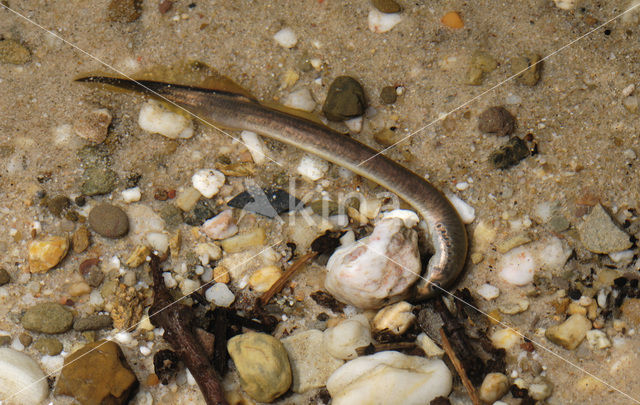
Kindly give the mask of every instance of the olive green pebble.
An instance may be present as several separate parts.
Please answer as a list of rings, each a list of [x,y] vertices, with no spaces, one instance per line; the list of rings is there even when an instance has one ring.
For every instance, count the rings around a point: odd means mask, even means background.
[[[323,113],[329,120],[337,122],[360,116],[364,113],[367,105],[364,90],[361,84],[354,78],[347,76],[339,76],[330,85],[326,99],[322,108]]]
[[[401,6],[393,0],[372,0],[373,6],[381,12],[384,13],[396,13],[402,10]]]
[[[465,82],[470,85],[478,85],[482,84],[485,73],[489,73],[496,69],[498,65],[497,61],[489,54],[483,51],[475,51],[473,55],[472,55]]]
[[[394,145],[399,139],[398,135],[392,130],[388,128],[386,128],[376,132],[373,136],[375,141],[384,146],[387,147]]]
[[[18,338],[21,344],[26,347],[30,346],[33,340],[33,338],[30,334],[26,333],[21,333]]]
[[[88,220],[91,229],[100,235],[109,238],[118,238],[126,235],[129,229],[129,221],[126,213],[120,208],[110,204],[103,203],[94,207],[89,213]]]
[[[10,282],[11,280],[10,276],[7,270],[3,268],[0,268],[0,286],[4,285]]]
[[[58,339],[49,337],[39,337],[35,342],[33,346],[34,348],[44,355],[55,356],[61,353],[63,346],[61,342]]]
[[[111,192],[116,188],[118,180],[117,174],[111,169],[104,167],[87,167],[84,172],[84,176],[85,180],[81,187],[82,194],[88,196],[103,195]]]
[[[12,341],[12,337],[8,335],[3,335],[1,336],[0,337],[0,346],[8,346]]]
[[[383,87],[380,93],[380,99],[383,104],[393,104],[397,100],[397,96],[396,89],[394,86],[387,86]]]
[[[512,136],[508,141],[507,144],[499,148],[499,150],[492,153],[490,159],[495,167],[501,169],[506,169],[519,163],[523,159],[529,156],[530,152],[525,142],[516,136]]]
[[[84,332],[82,331],[97,330],[111,328],[113,323],[111,317],[107,315],[92,314],[85,317],[76,319],[73,324],[73,330]]]
[[[73,321],[73,315],[70,310],[57,303],[50,302],[35,305],[28,309],[22,317],[21,322],[22,326],[27,330],[37,332],[52,334],[64,333],[71,328]]]
[[[172,228],[177,226],[183,223],[183,213],[179,208],[172,204],[165,204],[160,211],[160,216],[165,222],[168,226]]]
[[[536,54],[525,54],[527,55],[515,57],[511,61],[511,66],[512,74],[519,74],[516,77],[516,81],[524,85],[533,86],[537,84],[540,79],[541,63],[537,63],[540,61],[540,56]]]
[[[137,20],[141,16],[142,10],[141,12],[142,0],[111,0],[107,9],[107,14],[108,20],[113,22],[128,23]]]
[[[17,41],[10,39],[0,40],[0,63],[5,63],[17,65],[27,64],[31,59],[31,53],[28,48],[23,45]]]
[[[52,214],[57,217],[61,217],[63,212],[70,206],[71,202],[69,198],[63,195],[59,195],[52,198],[44,198],[43,203]]]

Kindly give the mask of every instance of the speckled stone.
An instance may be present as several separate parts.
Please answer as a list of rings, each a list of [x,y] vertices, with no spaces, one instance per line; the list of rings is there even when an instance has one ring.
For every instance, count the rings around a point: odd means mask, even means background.
[[[55,356],[61,353],[63,346],[61,342],[58,339],[50,337],[39,337],[34,344],[34,348],[44,355]]]
[[[142,0],[111,0],[107,9],[107,14],[108,20],[113,22],[128,23],[135,21],[141,16],[142,12],[141,8],[142,4]]]
[[[593,253],[604,254],[621,251],[628,249],[632,246],[629,235],[620,228],[601,205],[597,204],[586,217],[584,221],[577,227],[580,239],[585,248]]]
[[[88,167],[84,173],[85,180],[80,188],[83,195],[90,196],[108,194],[114,190],[117,184],[118,178],[117,174],[111,169],[104,167]]]
[[[21,320],[21,324],[26,330],[50,334],[57,334],[66,332],[71,328],[73,321],[73,314],[65,307],[57,303],[50,302],[48,303],[43,303],[33,306],[26,311]]]
[[[126,235],[129,229],[129,221],[126,213],[120,208],[110,204],[104,203],[94,207],[89,214],[88,219],[90,226],[94,231],[102,236],[109,238],[118,238]]]
[[[478,128],[481,132],[494,133],[499,136],[511,135],[514,131],[516,122],[514,116],[507,110],[504,107],[498,106],[488,108],[479,115],[478,120]]]
[[[85,317],[76,319],[73,324],[73,329],[77,331],[81,331],[98,330],[102,329],[111,328],[113,323],[111,317],[107,315],[92,314]]]
[[[332,121],[341,121],[360,116],[363,114],[367,106],[364,90],[361,84],[353,78],[348,76],[340,76],[335,79],[330,86],[329,90],[322,109],[326,117]]]
[[[536,63],[540,61],[540,56],[536,54],[527,54],[525,55],[516,57],[511,60],[511,66],[512,74],[519,74],[516,78],[517,82],[527,86],[533,86],[537,84],[540,79],[541,63]]]
[[[383,104],[393,104],[397,100],[397,96],[396,89],[394,86],[387,86],[383,87],[380,93],[380,99]]]
[[[0,63],[5,63],[17,65],[27,64],[31,59],[31,53],[28,48],[23,45],[19,42],[11,39],[0,40]]]

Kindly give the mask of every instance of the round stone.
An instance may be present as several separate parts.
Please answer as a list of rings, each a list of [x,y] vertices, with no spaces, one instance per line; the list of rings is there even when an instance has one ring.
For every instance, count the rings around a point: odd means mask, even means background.
[[[73,321],[73,314],[65,307],[57,303],[50,302],[38,304],[28,309],[23,316],[21,320],[22,326],[27,330],[35,332],[39,332],[49,334],[55,334],[67,332],[71,328]]]
[[[121,209],[111,204],[103,203],[93,208],[89,214],[88,220],[92,230],[102,236],[109,238],[118,238],[126,235],[129,229],[129,221],[125,212]]]

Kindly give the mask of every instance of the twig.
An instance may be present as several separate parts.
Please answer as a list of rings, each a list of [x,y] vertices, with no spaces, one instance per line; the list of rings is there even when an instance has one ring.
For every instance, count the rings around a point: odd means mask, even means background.
[[[302,256],[295,261],[271,287],[268,291],[267,291],[259,298],[260,302],[263,306],[267,304],[271,299],[271,298],[282,290],[286,284],[297,271],[299,269],[307,262],[315,257],[319,253],[315,252],[311,252]]]
[[[440,332],[442,339],[442,345],[444,350],[454,366],[461,379],[463,384],[468,392],[471,399],[474,405],[483,405],[473,385],[467,376],[466,372],[462,364],[456,355],[443,328],[441,328]]]
[[[227,401],[225,400],[218,375],[209,360],[204,349],[199,342],[194,332],[193,324],[193,313],[189,308],[179,303],[175,303],[165,285],[160,268],[160,258],[152,254],[150,264],[154,282],[153,288],[154,294],[154,302],[149,311],[151,322],[156,326],[161,327],[165,330],[164,337],[170,344],[176,353],[185,364],[198,384],[208,405],[227,405]]]
[[[384,351],[394,350],[399,351],[413,351],[419,348],[415,342],[392,342],[394,343],[372,344],[365,346],[356,348],[356,352],[358,356],[368,355]]]

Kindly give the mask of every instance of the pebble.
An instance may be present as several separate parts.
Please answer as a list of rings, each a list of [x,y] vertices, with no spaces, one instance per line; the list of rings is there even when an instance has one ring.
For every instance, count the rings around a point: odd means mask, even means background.
[[[30,334],[26,333],[21,333],[18,338],[19,342],[25,347],[26,347],[30,346],[33,340],[33,338]]]
[[[500,328],[491,333],[490,339],[494,347],[503,349],[508,350],[520,344],[522,340],[522,338],[517,332],[510,328]]]
[[[295,47],[298,41],[297,35],[292,29],[287,27],[282,29],[276,33],[273,37],[277,44],[284,48],[289,49]]]
[[[254,162],[259,165],[265,163],[267,159],[265,151],[265,147],[262,140],[257,133],[249,131],[242,131],[240,136],[244,144],[249,151]]]
[[[145,262],[147,257],[151,254],[151,249],[145,245],[138,245],[125,261],[125,265],[131,268],[137,267],[141,265]]]
[[[195,253],[198,257],[203,266],[207,265],[211,262],[220,259],[222,256],[222,250],[219,246],[215,244],[205,243],[199,243],[194,250]]]
[[[479,50],[474,52],[471,58],[469,69],[467,70],[466,83],[470,85],[481,85],[483,81],[485,73],[489,73],[496,69],[498,65],[497,61],[488,53]]]
[[[35,342],[33,346],[36,350],[38,350],[41,354],[51,356],[55,356],[61,353],[63,349],[63,345],[58,339],[49,337],[39,337]]]
[[[346,360],[350,360],[357,357],[356,348],[367,346],[373,342],[368,321],[364,315],[358,315],[354,317],[343,321],[337,325],[329,328],[324,331],[323,338],[324,345],[332,356],[338,359]]]
[[[73,324],[73,329],[80,332],[87,331],[106,329],[110,329],[113,323],[111,317],[107,315],[92,314],[82,318],[76,318]]]
[[[112,120],[112,116],[109,110],[103,108],[101,109],[97,109],[90,112],[76,120],[73,125],[73,129],[76,135],[91,142],[98,144],[103,142],[106,138],[108,134],[108,129]]]
[[[118,181],[118,176],[114,171],[106,167],[96,167],[92,166],[86,168],[83,175],[84,179],[81,189],[82,194],[86,196],[92,196],[108,194],[112,192],[116,188]]]
[[[2,382],[0,385],[0,397],[7,399],[11,397],[12,403],[26,405],[41,405],[49,395],[49,387],[47,379],[37,362],[27,355],[18,351],[8,348],[0,348],[0,374],[2,377]]]
[[[245,233],[236,235],[221,241],[222,249],[228,253],[236,253],[254,247],[264,245],[266,238],[266,234],[263,228],[255,228]]]
[[[515,129],[516,123],[515,117],[507,110],[503,107],[497,106],[488,108],[479,115],[478,120],[478,128],[481,132],[490,133],[494,133],[499,136],[504,136],[511,135]]]
[[[640,325],[640,298],[631,298],[627,297],[622,304],[620,308],[623,318],[634,326]],[[606,303],[606,295],[604,299]]]
[[[11,344],[13,339],[12,338],[10,335],[1,335],[0,338],[0,346],[7,346]]]
[[[65,307],[57,303],[50,302],[37,304],[27,309],[21,319],[22,326],[27,330],[35,332],[39,332],[49,334],[56,334],[63,333],[71,329],[73,321],[73,313]]]
[[[374,8],[370,10],[368,17],[368,27],[371,32],[376,33],[384,33],[389,31],[392,29],[404,19],[400,13],[385,13],[378,10]]]
[[[345,119],[344,123],[347,127],[348,130],[352,133],[356,133],[356,134],[361,132],[363,124],[363,118],[364,117],[361,116],[346,120]]]
[[[224,307],[228,307],[232,304],[235,299],[234,295],[225,283],[215,283],[211,288],[207,289],[205,293],[205,297],[207,301],[211,302],[217,306]]]
[[[169,235],[163,232],[148,232],[145,236],[146,241],[151,249],[163,254],[167,252],[169,248],[169,239],[170,241]]]
[[[163,106],[161,103],[155,100],[149,100],[141,107],[138,119],[138,125],[144,130],[150,133],[156,133],[164,136],[170,139],[187,139],[193,137],[194,130],[192,121],[181,114],[171,111]]]
[[[428,359],[420,357],[406,355],[392,351],[385,351],[368,356],[364,356],[348,362],[333,373],[327,382],[327,388],[332,398],[332,405],[371,404],[394,404],[415,405],[428,404],[437,397],[442,396],[447,397],[452,389],[452,374],[443,361],[438,359]]]
[[[59,264],[66,255],[69,248],[69,242],[66,237],[54,236],[50,236],[43,239],[32,241],[28,247],[28,251],[29,271],[32,273],[43,273]]]
[[[457,12],[453,11],[447,13],[442,17],[441,22],[444,25],[450,28],[455,29],[459,29],[464,27],[464,23],[459,13]]]
[[[102,282],[104,278],[104,274],[98,266],[99,260],[97,259],[87,259],[80,264],[79,269],[80,273],[88,284],[92,287],[98,287]]]
[[[244,391],[255,400],[259,402],[271,402],[288,390],[292,382],[292,372],[287,352],[279,340],[265,333],[248,332],[243,334],[237,335],[230,339],[227,344],[228,351],[234,363],[240,377],[241,385]]]
[[[230,279],[229,271],[226,267],[222,266],[217,266],[212,270],[212,274],[213,280],[217,283],[229,283]],[[204,276],[208,273],[204,272],[203,277],[203,281],[208,282]]]
[[[184,222],[189,225],[194,226],[200,226],[207,220],[215,216],[215,212],[210,208],[208,200],[199,200],[195,205],[192,210],[184,214]]]
[[[497,298],[500,294],[500,290],[496,287],[486,283],[476,289],[476,291],[480,296],[489,301]]]
[[[72,397],[81,404],[126,404],[135,393],[138,386],[138,381],[119,346],[115,342],[102,340],[97,342],[89,343],[75,351],[64,359],[64,365],[58,379],[55,391],[55,395],[67,395]]]
[[[83,295],[89,294],[92,290],[91,291],[91,286],[87,283],[83,281],[81,281],[70,284],[67,290],[68,294],[72,297],[79,297]]]
[[[329,169],[329,165],[327,161],[310,155],[305,155],[301,160],[297,168],[297,172],[301,175],[307,179],[311,181],[315,181],[320,179],[325,176]]]
[[[637,112],[640,105],[640,101],[637,96],[629,96],[622,99],[622,103],[626,110],[632,113],[633,113]]]
[[[29,49],[25,46],[19,42],[11,39],[0,40],[0,63],[5,63],[17,65],[22,65],[27,63],[31,61],[31,53]]]
[[[511,136],[506,144],[502,146],[497,150],[491,153],[489,159],[496,168],[501,169],[506,169],[516,165],[522,160],[530,155],[530,151],[527,145],[523,140],[516,136]]]
[[[384,146],[387,147],[394,145],[401,139],[393,129],[385,128],[381,130],[374,133],[373,137],[375,141]]]
[[[586,249],[594,253],[605,254],[622,251],[628,249],[632,246],[629,235],[618,226],[604,208],[598,203],[585,218],[583,222],[577,226],[577,229],[582,243]]]
[[[586,332],[586,338],[589,345],[592,350],[604,349],[612,346],[611,342],[604,331],[593,329]]]
[[[511,68],[512,74],[516,75],[516,81],[524,85],[533,86],[537,84],[540,79],[541,63],[537,63],[540,61],[540,56],[536,54],[531,53],[516,57],[511,60]]]
[[[404,224],[404,226],[408,228],[412,228],[416,226],[420,221],[419,217],[414,211],[403,209],[395,209],[391,211],[384,212],[381,219],[394,218],[398,218],[402,220]]]
[[[410,287],[417,279],[421,271],[421,263],[417,243],[417,234],[414,230],[405,228],[402,220],[395,218],[388,218],[380,221],[375,227],[372,234],[351,245],[339,247],[331,256],[327,264],[327,275],[325,281],[325,288],[338,300],[363,309],[372,309],[379,308],[388,303],[404,299],[409,293]]]
[[[442,357],[446,352],[438,346],[428,335],[424,333],[420,333],[416,339],[416,343],[425,353],[426,357]]]
[[[530,302],[525,298],[519,298],[513,302],[509,302],[499,305],[499,309],[503,314],[514,315],[525,311],[529,308]]]
[[[557,7],[564,10],[570,10],[575,9],[577,4],[577,0],[553,0],[556,6]]]
[[[108,238],[119,238],[125,236],[129,230],[129,220],[127,215],[123,210],[116,206],[106,203],[101,203],[92,208],[87,219],[92,230],[102,236]]]
[[[258,270],[251,275],[248,282],[251,289],[255,291],[260,293],[268,291],[275,282],[279,280],[282,275],[282,271],[279,267],[274,265],[263,267]]]
[[[501,373],[494,372],[486,375],[478,392],[480,399],[488,403],[493,403],[503,397],[507,392],[510,386],[508,377]]]
[[[619,265],[628,265],[633,260],[635,256],[635,252],[632,248],[628,250],[625,250],[617,252],[613,252],[608,254],[609,258],[615,263]]]
[[[281,340],[287,352],[291,367],[293,380],[291,390],[297,393],[302,393],[315,388],[323,387],[330,375],[344,363],[344,362],[331,356],[327,350],[323,342],[323,332],[315,329],[305,331],[296,333]]]
[[[225,177],[223,173],[217,170],[211,169],[203,169],[196,172],[192,177],[192,183],[194,188],[200,192],[205,198],[211,198],[218,193],[219,190],[225,182]]]
[[[397,95],[395,86],[386,86],[381,89],[380,95],[380,99],[382,104],[391,104],[395,103],[397,99]]]
[[[393,0],[372,0],[372,5],[378,10],[383,13],[397,13],[403,10],[402,9],[401,6]]]
[[[124,202],[129,203],[136,202],[140,200],[141,198],[141,191],[139,187],[135,187],[127,189],[126,189],[121,192],[121,196],[122,196]]]
[[[178,208],[185,212],[191,211],[196,205],[201,196],[200,192],[196,189],[192,187],[187,187],[184,191],[180,193],[176,199],[175,203]]]
[[[475,209],[454,194],[450,193],[445,193],[445,195],[451,203],[457,212],[464,224],[468,224],[472,223],[475,219]]]
[[[537,401],[543,401],[551,395],[553,388],[552,384],[542,378],[537,377],[536,380],[541,380],[541,381],[530,384],[527,389],[530,397]]]
[[[111,0],[107,9],[107,16],[108,20],[113,22],[128,23],[135,21],[142,15],[142,0]]]
[[[287,107],[308,112],[312,112],[316,108],[316,103],[311,94],[309,90],[305,88],[302,88],[292,92],[285,97],[283,101],[283,105]]]
[[[72,234],[72,243],[71,243],[73,251],[78,254],[83,252],[89,247],[90,241],[90,233],[87,227],[81,226]]]
[[[585,339],[587,332],[592,329],[591,321],[583,315],[578,314],[574,314],[561,324],[552,326],[546,329],[545,334],[546,338],[552,342],[569,350],[572,350],[579,346],[581,342]]]
[[[412,312],[414,306],[405,301],[402,301],[383,308],[376,314],[372,321],[373,329],[376,331],[387,331],[398,335],[402,334],[415,322],[416,317]]]
[[[511,284],[519,286],[527,285],[533,281],[535,271],[541,269],[559,273],[571,254],[573,250],[557,237],[550,237],[536,242],[524,245],[511,250],[504,254],[500,259],[497,266],[501,278]]]
[[[216,216],[204,222],[201,229],[208,237],[215,240],[226,239],[238,233],[238,228],[231,209],[223,211]]]
[[[323,105],[322,110],[325,116],[331,121],[342,121],[363,115],[367,107],[366,99],[363,87],[357,80],[349,76],[339,76],[330,85],[327,96]]]

